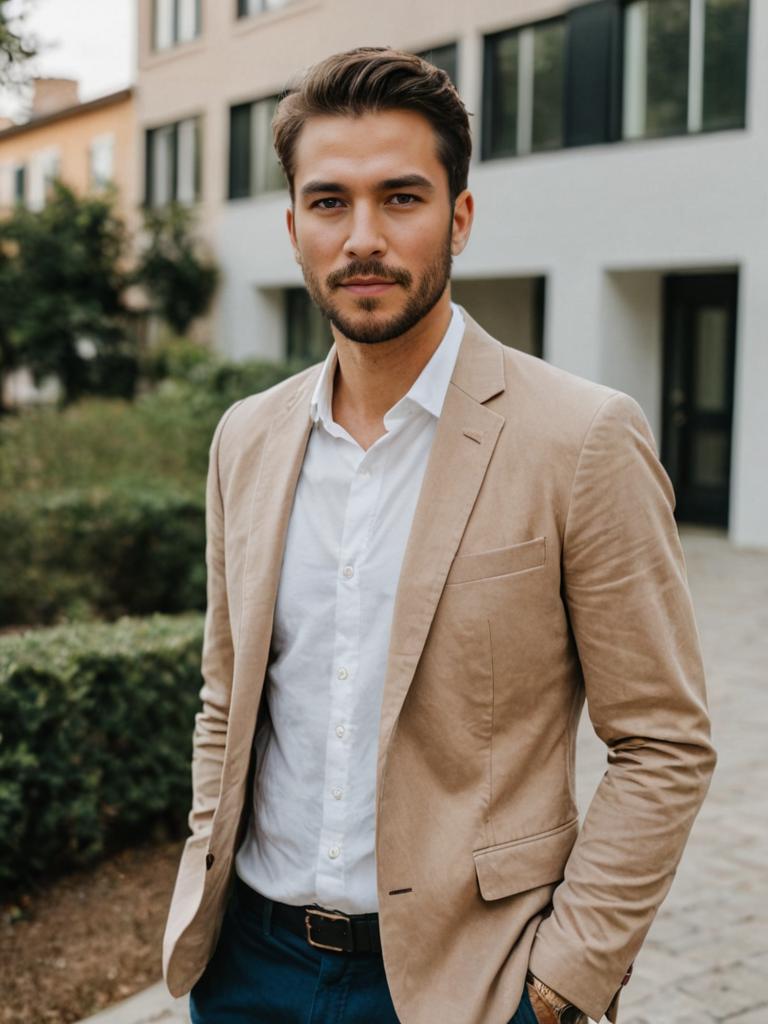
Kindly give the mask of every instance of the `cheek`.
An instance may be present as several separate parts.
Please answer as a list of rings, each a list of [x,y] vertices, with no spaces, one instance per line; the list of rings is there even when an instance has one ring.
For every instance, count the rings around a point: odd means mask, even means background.
[[[336,259],[341,244],[339,226],[326,222],[319,227],[298,217],[295,226],[296,238],[305,264],[321,266],[325,263],[330,263]]]

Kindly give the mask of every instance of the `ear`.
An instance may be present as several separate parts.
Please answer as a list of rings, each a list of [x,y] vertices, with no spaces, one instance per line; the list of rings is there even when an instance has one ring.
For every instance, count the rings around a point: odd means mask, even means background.
[[[286,211],[286,224],[295,259],[298,264],[302,265],[301,255],[296,235],[295,217],[292,205]]]
[[[454,206],[451,237],[451,249],[452,255],[457,256],[462,252],[468,242],[471,231],[474,215],[474,200],[472,195],[466,188],[456,199]]]

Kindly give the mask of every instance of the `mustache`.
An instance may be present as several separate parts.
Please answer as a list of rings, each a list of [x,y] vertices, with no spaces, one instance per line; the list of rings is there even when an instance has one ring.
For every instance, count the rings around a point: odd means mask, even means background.
[[[404,268],[394,268],[388,267],[380,261],[376,260],[359,261],[351,261],[346,267],[335,271],[328,275],[326,282],[329,289],[340,287],[347,280],[357,277],[375,277],[401,285],[406,288],[410,287],[413,279],[411,273]]]

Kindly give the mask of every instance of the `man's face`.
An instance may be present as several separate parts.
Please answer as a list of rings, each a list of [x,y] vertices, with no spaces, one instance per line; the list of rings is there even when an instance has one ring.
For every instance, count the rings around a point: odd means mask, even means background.
[[[468,237],[472,218],[472,196],[466,191],[451,205],[447,173],[438,157],[436,134],[424,116],[406,109],[351,116],[320,116],[309,119],[300,132],[295,151],[294,206],[288,213],[288,228],[311,298],[346,339],[362,343],[378,343],[402,336],[422,320],[446,293],[453,255],[461,251]]]

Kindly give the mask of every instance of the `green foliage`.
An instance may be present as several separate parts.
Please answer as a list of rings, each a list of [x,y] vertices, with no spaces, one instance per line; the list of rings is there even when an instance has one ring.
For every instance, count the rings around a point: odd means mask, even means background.
[[[191,736],[199,698],[203,616],[188,615],[54,628],[0,637],[0,885],[3,899],[11,889],[93,862],[111,850],[162,834],[182,835],[190,800]]]
[[[160,611],[172,612],[205,607],[204,532],[204,484],[211,436],[223,411],[236,400],[286,378],[292,368],[263,363],[234,366],[213,362],[190,369],[187,379],[166,379],[156,391],[132,402],[89,399],[62,410],[32,409],[0,422],[0,541],[3,551],[3,570],[0,576],[0,625],[48,623]]]
[[[182,336],[168,334],[152,345],[151,349],[142,355],[140,366],[142,380],[155,385],[161,381],[171,378],[177,380],[188,380],[199,365],[220,361],[218,357],[210,347]]]
[[[0,88],[17,87],[26,81],[25,67],[30,58],[36,55],[34,41],[28,38],[24,30],[24,19],[27,13],[26,6],[16,2],[12,12],[10,0],[0,0]]]
[[[0,503],[0,535],[11,539],[4,547],[3,572],[0,578],[0,624],[47,623],[69,619],[115,618],[121,615],[179,611],[205,608],[205,524],[203,495],[191,497],[167,487],[122,481],[110,486],[68,491],[44,492]]]
[[[19,361],[17,345],[14,338],[13,329],[19,315],[22,292],[18,263],[14,260],[7,242],[3,237],[3,230],[0,224],[0,412],[2,409],[3,382],[5,375],[17,367]]]
[[[135,388],[137,363],[127,332],[127,316],[121,298],[127,280],[120,269],[125,253],[126,237],[124,225],[114,212],[114,194],[80,197],[60,182],[55,182],[50,200],[42,210],[32,212],[19,205],[0,227],[0,246],[5,252],[4,266],[0,266],[0,276],[7,278],[3,290],[13,287],[15,299],[12,322],[7,326],[16,364],[30,367],[37,382],[52,373],[61,380],[67,404],[84,394],[105,390],[131,396]],[[82,351],[83,343],[92,348],[90,356]]]
[[[179,203],[173,203],[158,209],[146,209],[144,213],[144,226],[149,239],[133,278],[148,291],[155,304],[155,312],[165,320],[178,335],[185,334],[193,320],[205,313],[213,297],[218,279],[218,271],[214,264],[200,255],[199,244],[193,237],[194,215],[191,209]]]

